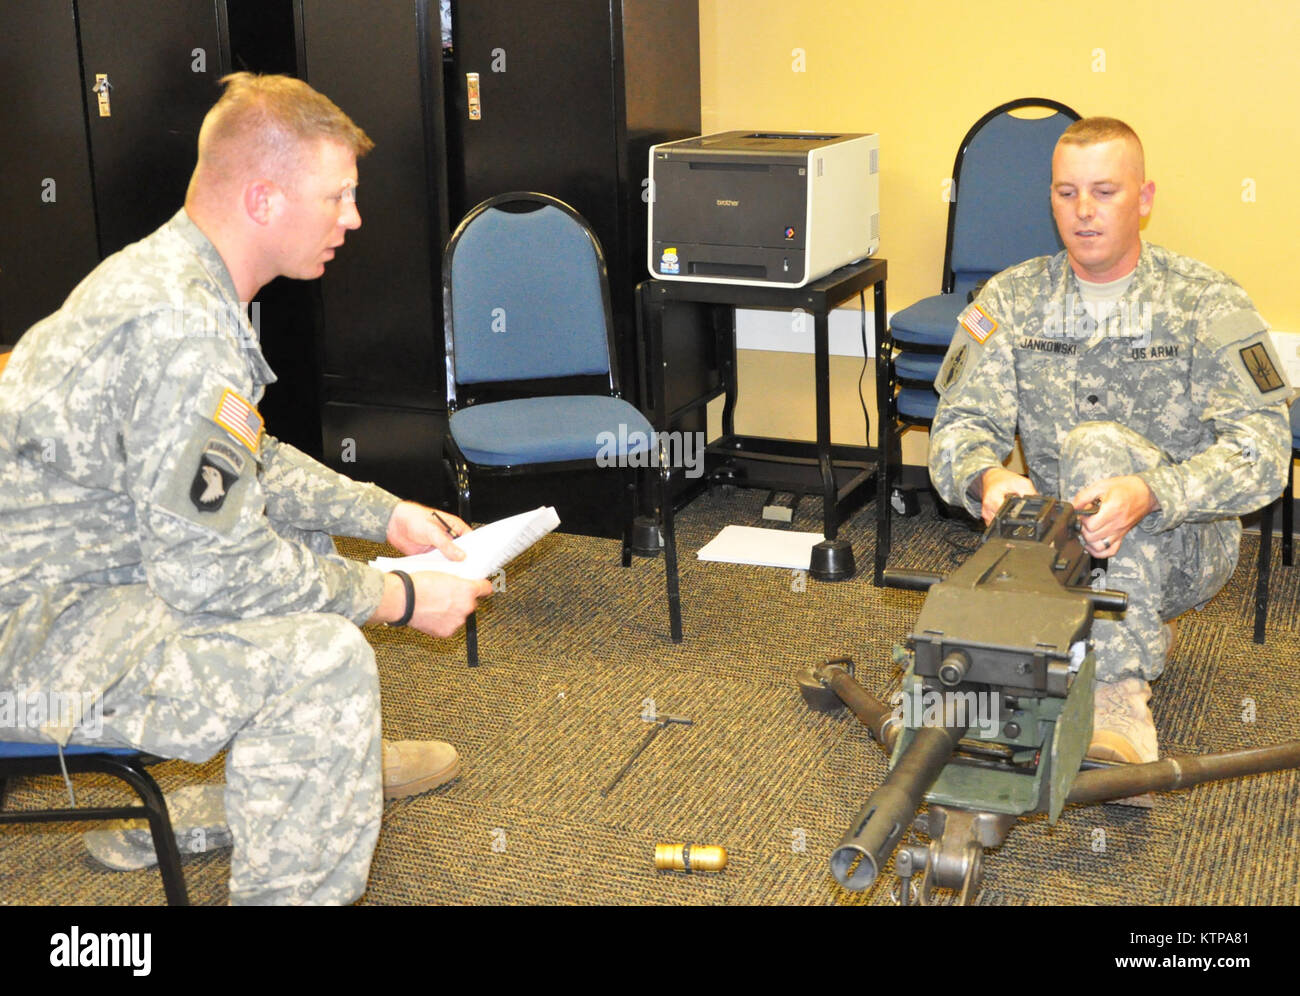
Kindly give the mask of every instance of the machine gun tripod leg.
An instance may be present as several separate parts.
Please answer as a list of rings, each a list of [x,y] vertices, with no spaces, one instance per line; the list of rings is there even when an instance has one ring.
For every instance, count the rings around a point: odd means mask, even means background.
[[[893,867],[899,881],[899,905],[913,905],[913,878],[921,876],[915,888],[916,905],[930,905],[936,887],[957,891],[959,905],[969,904],[977,897],[982,878],[984,850],[1001,845],[1019,816],[929,802],[927,813],[919,815],[895,794],[885,798],[885,819],[896,816],[899,828],[892,844],[885,834],[875,855],[864,861],[862,836],[867,823],[878,822],[874,793],[845,837],[832,860],[832,873],[843,886],[855,891],[867,888],[908,825],[931,838],[929,844],[907,844],[898,848]],[[1064,801],[1069,804],[1093,804],[1123,798],[1141,791],[1175,791],[1209,781],[1300,767],[1300,740],[1203,756],[1169,756],[1148,764],[1134,765],[1084,761],[1074,778]],[[796,682],[808,706],[827,713],[849,707],[887,753],[892,753],[903,725],[892,709],[856,681],[852,659],[839,658],[798,671]]]
[[[952,889],[968,904],[979,891],[984,849],[1000,845],[1019,816],[1042,812],[1054,824],[1067,804],[1094,803],[1189,787],[1201,782],[1300,766],[1300,741],[1213,755],[1168,757],[1148,764],[1097,765],[1084,759],[1092,737],[1095,660],[1089,636],[1096,611],[1123,612],[1128,602],[1124,593],[1094,590],[1086,584],[1090,559],[1079,539],[1079,514],[1069,503],[1038,495],[1008,497],[971,557],[947,577],[920,571],[884,571],[886,584],[928,592],[912,633],[895,651],[895,662],[904,667],[900,715],[857,682],[852,661],[843,657],[800,671],[796,681],[808,706],[825,712],[847,705],[891,757],[890,771],[870,795],[830,857],[830,872],[844,888],[860,892],[875,882],[924,802],[930,807],[916,828],[930,835],[931,844],[903,846],[894,865],[909,906],[911,878],[921,873],[918,902],[928,904],[934,888]]]

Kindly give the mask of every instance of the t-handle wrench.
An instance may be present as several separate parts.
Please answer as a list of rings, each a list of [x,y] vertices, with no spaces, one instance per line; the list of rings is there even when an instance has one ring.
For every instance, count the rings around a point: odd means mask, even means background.
[[[674,716],[666,714],[658,714],[652,728],[647,733],[643,740],[625,764],[605,788],[601,790],[600,796],[604,797],[608,795],[659,733],[670,724],[693,725],[693,720],[683,717]]]

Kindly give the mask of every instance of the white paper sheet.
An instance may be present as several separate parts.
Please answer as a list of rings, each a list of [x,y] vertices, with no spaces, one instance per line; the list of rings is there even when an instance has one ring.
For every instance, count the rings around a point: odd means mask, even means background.
[[[456,539],[456,543],[467,555],[464,561],[450,561],[438,551],[398,558],[381,557],[371,561],[371,565],[381,570],[436,571],[470,579],[485,579],[558,526],[560,521],[554,507],[544,506],[537,509],[481,526]]]
[[[823,540],[822,534],[732,525],[728,525],[712,540],[700,549],[697,556],[701,560],[807,570],[810,565],[812,547]]]

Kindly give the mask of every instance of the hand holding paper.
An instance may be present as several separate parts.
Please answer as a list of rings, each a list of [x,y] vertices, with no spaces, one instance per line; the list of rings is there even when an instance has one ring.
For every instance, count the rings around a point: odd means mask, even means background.
[[[469,532],[469,527],[457,517],[448,513],[441,513],[417,502],[403,501],[394,508],[388,524],[386,538],[389,544],[405,555],[417,555],[439,549],[452,560],[461,560],[461,555],[452,543],[453,539]]]
[[[372,561],[370,565],[385,571],[397,569],[412,573],[420,571],[435,571],[469,579],[485,579],[557,527],[560,521],[553,507],[546,506],[479,527],[459,537],[454,544],[466,554],[464,561],[452,561],[437,551],[397,558],[381,557]]]

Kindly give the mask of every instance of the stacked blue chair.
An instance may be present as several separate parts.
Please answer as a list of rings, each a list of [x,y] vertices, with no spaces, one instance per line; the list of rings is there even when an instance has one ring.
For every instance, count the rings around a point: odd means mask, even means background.
[[[1280,505],[1282,516],[1282,562],[1284,566],[1293,566],[1293,556],[1294,460],[1300,456],[1300,403],[1293,403],[1290,407],[1290,424],[1292,436],[1292,462],[1288,469],[1287,482],[1282,496],[1264,508],[1261,515],[1254,632],[1254,642],[1264,644],[1269,593],[1272,535],[1275,509]]]
[[[131,749],[90,746],[69,746],[64,748],[62,760],[55,744],[0,742],[0,824],[95,821],[144,818],[148,822],[157,856],[166,899],[169,905],[188,905],[188,897],[178,848],[162,792],[145,767],[163,759]],[[28,776],[59,776],[66,772],[68,776],[76,773],[95,772],[111,775],[127,783],[140,798],[142,806],[76,807],[41,810],[4,811],[7,778]]]
[[[488,199],[471,210],[452,235],[444,255],[443,277],[448,423],[446,450],[453,473],[461,518],[472,520],[472,482],[477,478],[591,469],[601,462],[630,470],[625,506],[622,564],[631,564],[633,519],[641,502],[636,467],[645,467],[654,435],[646,417],[620,395],[606,267],[599,242],[584,219],[562,201],[540,193],[511,192]],[[657,525],[664,555],[671,638],[678,642],[682,636],[676,553],[666,459],[657,459]],[[467,620],[467,650],[471,667],[478,661],[476,618]]]
[[[922,300],[894,314],[878,361],[885,366],[885,383],[877,402],[881,449],[887,486],[881,489],[892,511],[909,514],[916,512],[916,492],[894,484],[893,470],[901,460],[899,437],[911,427],[929,427],[939,402],[933,385],[955,329],[958,315],[990,276],[1027,259],[1059,252],[1062,247],[1051,212],[1049,195],[1052,151],[1059,136],[1080,115],[1064,104],[1044,98],[1023,98],[1006,103],[985,114],[966,134],[958,150],[953,170],[941,293]],[[1027,107],[1052,111],[1045,117],[1027,118],[1011,113]]]

